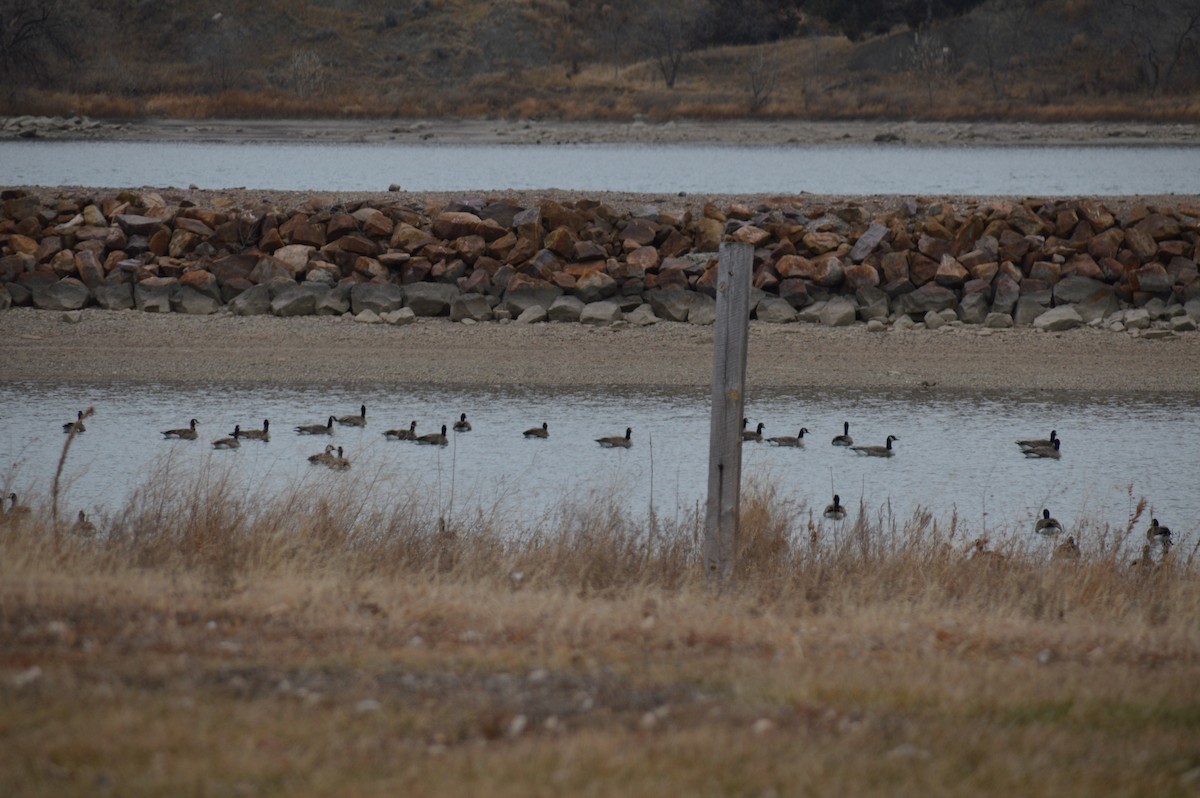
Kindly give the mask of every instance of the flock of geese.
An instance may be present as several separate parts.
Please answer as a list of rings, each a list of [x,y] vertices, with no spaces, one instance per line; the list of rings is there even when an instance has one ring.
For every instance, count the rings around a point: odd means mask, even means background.
[[[295,426],[293,431],[300,435],[332,435],[336,424],[363,429],[367,424],[367,409],[364,403],[358,413],[340,416],[329,415],[326,422]],[[850,423],[844,421],[842,433],[833,437],[830,443],[864,456],[890,458],[896,454],[892,444],[900,438],[889,434],[883,445],[855,445],[849,431]],[[1149,565],[1153,548],[1157,547],[1165,558],[1172,546],[1172,531],[1154,517],[1147,531],[1141,559],[1134,561],[1135,565]],[[448,425],[442,424],[439,432],[417,435],[417,423],[414,419],[407,428],[388,429],[382,433],[387,440],[408,441],[424,445],[447,446]],[[243,441],[270,442],[270,421],[264,418],[261,429],[243,429],[236,424],[231,434],[212,441],[212,448],[220,450],[238,449]],[[763,437],[764,424],[759,422],[754,430],[748,429],[749,420],[744,418],[741,435],[742,444],[765,442],[784,447],[803,447],[809,430],[801,426],[796,436]],[[1019,440],[1015,442],[1025,456],[1031,458],[1061,459],[1061,441],[1052,429],[1048,438]],[[343,447],[328,443],[323,450],[308,457],[310,463],[341,471],[350,469],[350,462]],[[1064,532],[1062,524],[1051,516],[1049,509],[1044,509],[1033,530],[1036,534],[1054,539]],[[161,431],[164,439],[194,441],[199,439],[197,419],[192,418],[187,426]],[[31,513],[28,506],[19,504],[15,493],[9,493],[7,506],[0,501],[0,518],[19,519]],[[632,448],[632,428],[627,427],[623,435],[608,436],[595,439],[602,448]],[[1081,551],[1073,536],[1069,536],[1053,550],[1055,559],[1077,559]],[[836,493],[822,514],[824,518],[839,521],[846,519],[847,510]],[[84,411],[79,410],[75,420],[63,423],[63,433],[76,434],[86,432]],[[80,510],[74,530],[85,535],[94,534],[95,527]],[[526,439],[545,439],[549,437],[548,423],[522,432]],[[464,412],[449,428],[459,433],[472,431],[472,426]],[[982,542],[977,542],[977,548],[984,554]]]

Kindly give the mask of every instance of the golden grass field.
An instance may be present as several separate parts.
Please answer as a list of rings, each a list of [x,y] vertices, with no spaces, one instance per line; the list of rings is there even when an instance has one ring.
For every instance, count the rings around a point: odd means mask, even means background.
[[[702,518],[642,519],[599,498],[569,499],[534,529],[485,508],[443,521],[425,496],[398,493],[382,501],[368,474],[350,472],[292,495],[261,496],[213,466],[187,481],[168,470],[149,480],[93,534],[54,520],[52,497],[0,520],[0,795],[680,795],[1193,795],[1200,786],[1200,585],[1191,545],[1139,565],[1146,521],[1137,502],[1125,529],[1077,528],[1083,555],[1059,560],[1026,529],[992,530],[985,541],[932,514],[893,524],[853,512],[839,524],[759,483],[745,489],[736,581],[722,592],[706,589],[699,571]]]

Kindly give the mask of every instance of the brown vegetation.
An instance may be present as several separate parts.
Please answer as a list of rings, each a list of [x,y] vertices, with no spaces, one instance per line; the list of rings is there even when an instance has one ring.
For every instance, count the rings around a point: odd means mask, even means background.
[[[708,595],[701,585],[696,517],[669,523],[637,517],[601,498],[565,501],[553,517],[526,528],[486,508],[443,520],[422,496],[388,492],[361,475],[268,498],[243,489],[218,470],[180,474],[167,465],[89,538],[56,533],[47,513],[0,522],[0,791],[27,796],[110,788],[126,796],[184,790],[196,793],[510,795],[618,792],[625,795],[797,793],[886,794],[967,790],[973,794],[1173,794],[1196,782],[1200,703],[1194,680],[1200,648],[1195,552],[1183,550],[1131,568],[1144,523],[1139,504],[1125,529],[1078,528],[1082,557],[1057,561],[1029,545],[1027,530],[991,530],[990,539],[970,540],[958,526],[921,513],[903,524],[858,516],[833,524],[760,484],[745,492],[737,583],[727,595]]]
[[[756,118],[1081,121],[1127,119],[1164,123],[1200,120],[1200,62],[1195,4],[1157,0],[1055,0],[969,3],[969,12],[852,41],[820,18],[786,10],[787,35],[772,42],[770,30],[740,37],[695,24],[714,5],[696,2],[681,16],[676,2],[604,3],[521,0],[496,4],[459,0],[398,4],[361,0],[327,5],[268,2],[126,8],[77,0],[72,11],[86,40],[38,53],[37,70],[0,92],[0,112],[59,114],[75,112],[101,117],[480,117],[630,120],[636,114],[652,120]],[[35,0],[4,0],[11,5],[36,5]]]

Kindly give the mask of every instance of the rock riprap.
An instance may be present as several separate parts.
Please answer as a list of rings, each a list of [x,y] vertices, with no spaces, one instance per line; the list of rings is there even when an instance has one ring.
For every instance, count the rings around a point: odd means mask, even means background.
[[[0,190],[0,308],[27,305],[64,312],[87,307],[195,314],[371,315],[381,320],[441,316],[468,323],[500,320],[646,324],[658,320],[712,325],[718,248],[726,240],[754,246],[752,302],[754,317],[777,324],[804,322],[837,326],[870,321],[906,328],[960,323],[1002,329],[1017,324],[1053,331],[1080,325],[1116,330],[1193,330],[1200,306],[1200,206],[1135,205],[1114,211],[1096,199],[929,201],[897,198],[895,209],[871,215],[859,203],[821,204],[665,204],[618,210],[589,199],[521,205],[506,199],[462,199],[435,208],[413,201],[325,203],[316,198],[295,207],[243,206],[218,198],[208,208],[166,191],[66,192],[47,198],[19,189]]]

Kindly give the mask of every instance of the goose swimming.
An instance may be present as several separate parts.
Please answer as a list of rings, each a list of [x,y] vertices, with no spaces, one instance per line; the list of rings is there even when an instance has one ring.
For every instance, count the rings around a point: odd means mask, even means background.
[[[843,433],[834,437],[831,442],[833,446],[842,446],[849,447],[853,445],[853,440],[849,433],[849,422],[844,422],[843,427]]]
[[[1060,523],[1055,519],[1051,517],[1049,509],[1043,509],[1042,516],[1035,524],[1035,533],[1046,535],[1055,536],[1061,533],[1063,529]]]
[[[328,418],[327,423],[323,425],[319,424],[304,425],[295,427],[295,431],[300,434],[308,434],[312,435],[323,434],[333,434],[334,417],[331,414]]]
[[[308,457],[308,461],[313,464],[326,464],[337,456],[333,454],[335,448],[333,444],[326,444],[324,451],[321,453],[311,455]]]
[[[467,419],[466,414],[462,413],[459,420],[454,423],[453,426],[454,431],[459,432],[471,431],[472,427],[470,423]]]
[[[743,442],[761,442],[763,439],[762,433],[765,425],[761,421],[753,432],[743,429],[741,434]]]
[[[443,423],[440,433],[432,433],[416,438],[416,442],[422,444],[444,446],[448,445],[448,440],[446,436],[447,430],[447,426]]]
[[[63,433],[69,433],[73,432],[78,433],[82,433],[86,431],[83,421],[84,417],[84,412],[81,410],[77,412],[77,419],[74,421],[67,422],[62,425]]]
[[[547,423],[543,422],[541,426],[528,429],[524,431],[523,436],[527,438],[536,438],[545,439],[549,436]]]
[[[240,426],[236,424],[231,437],[220,438],[212,443],[213,449],[235,449],[240,447],[239,439],[241,435]]]
[[[872,445],[852,446],[850,449],[860,455],[880,457],[890,457],[894,456],[894,451],[892,448],[893,441],[899,440],[895,435],[889,435],[884,446]]]
[[[808,433],[808,429],[802,427],[799,431],[797,436],[793,437],[787,436],[772,437],[767,440],[772,443],[778,446],[799,447],[804,446],[803,436]]]
[[[360,413],[357,415],[346,415],[337,418],[337,422],[344,425],[362,427],[366,425],[366,406],[364,404],[360,406]]]
[[[410,427],[406,429],[401,428],[384,431],[383,435],[390,440],[407,440],[411,441],[416,439],[416,429],[417,423],[414,419],[410,424]]]
[[[632,444],[631,437],[632,428],[627,428],[623,437],[617,436],[607,436],[595,440],[601,447],[608,448],[630,448]]]
[[[198,436],[196,429],[198,421],[194,418],[189,421],[189,427],[166,430],[161,433],[166,439],[196,440]]]
[[[833,497],[833,503],[827,506],[824,511],[823,516],[833,520],[843,520],[846,515],[846,508],[840,504],[840,496],[836,494]]]
[[[257,440],[265,442],[269,442],[269,420],[264,418],[262,430],[254,430],[242,431],[240,434],[243,439]]]
[[[1048,439],[1035,439],[1019,440],[1015,443],[1022,448],[1027,448],[1047,446],[1054,446],[1054,441],[1058,440],[1056,431],[1052,430]]]
[[[1051,446],[1037,446],[1025,448],[1022,453],[1028,458],[1039,458],[1060,459],[1061,455],[1060,449],[1061,445],[1061,439],[1056,438]]]
[[[1160,524],[1157,518],[1153,518],[1150,526],[1147,530],[1146,536],[1148,543],[1161,545],[1164,554],[1168,551],[1172,544],[1172,531],[1167,527]]]

